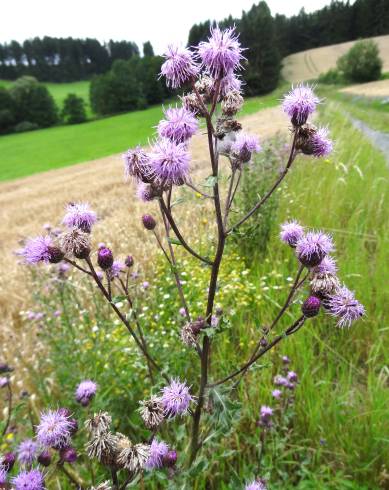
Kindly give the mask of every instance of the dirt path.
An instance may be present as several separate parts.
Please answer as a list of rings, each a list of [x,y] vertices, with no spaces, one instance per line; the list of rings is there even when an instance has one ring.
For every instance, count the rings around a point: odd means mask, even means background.
[[[10,316],[17,321],[19,311],[29,296],[24,279],[25,268],[18,265],[13,253],[18,247],[18,241],[27,236],[33,236],[43,232],[42,225],[48,222],[56,228],[63,214],[64,205],[70,201],[88,201],[102,218],[96,227],[94,235],[96,242],[103,241],[122,254],[132,253],[141,262],[148,257],[155,246],[152,240],[145,240],[145,233],[140,223],[140,217],[145,212],[152,212],[154,203],[145,205],[136,199],[131,184],[123,184],[123,167],[120,154],[108,157],[31,176],[7,183],[0,184],[0,255],[3,259],[0,263],[0,306],[1,314],[0,324],[5,321],[9,325]],[[244,130],[256,134],[263,140],[280,131],[287,131],[288,123],[278,107],[265,110],[242,119]],[[192,164],[194,181],[208,174],[206,137],[199,134],[192,140]],[[185,211],[189,218],[190,208]],[[184,226],[185,216],[181,217]]]
[[[372,143],[375,147],[383,153],[385,157],[388,164],[389,164],[389,133],[378,131],[371,128],[364,122],[349,115],[347,115],[350,120],[355,128],[361,131]]]

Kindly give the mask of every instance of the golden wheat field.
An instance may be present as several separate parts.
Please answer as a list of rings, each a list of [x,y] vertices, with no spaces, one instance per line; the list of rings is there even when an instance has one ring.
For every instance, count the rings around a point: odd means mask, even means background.
[[[363,96],[368,97],[389,97],[389,80],[389,79],[371,82],[355,85],[342,89],[341,92],[346,93],[353,95]]]
[[[0,185],[0,237],[0,253],[8,260],[3,260],[0,266],[0,297],[2,344],[4,349],[5,337],[8,350],[8,358],[10,348],[15,350],[16,356],[20,347],[18,336],[28,334],[20,331],[20,312],[28,303],[31,294],[27,289],[28,283],[25,279],[26,269],[19,264],[14,252],[19,247],[18,243],[26,237],[43,233],[43,225],[48,223],[55,227],[59,226],[66,203],[71,202],[87,201],[98,213],[101,219],[95,228],[96,243],[101,240],[112,247],[118,257],[132,254],[140,266],[152,263],[150,259],[157,249],[154,242],[150,236],[146,236],[140,219],[143,213],[156,211],[154,202],[146,205],[136,199],[133,185],[124,183],[121,154],[35,175]],[[262,141],[278,132],[287,130],[287,120],[279,107],[265,110],[242,120],[245,130],[258,135]],[[194,181],[200,181],[208,175],[206,136],[201,134],[194,137],[192,143],[192,164]],[[180,206],[179,223],[183,231],[191,229],[193,235],[193,223],[191,217],[191,206]]]
[[[294,83],[317,78],[320,74],[325,72],[332,68],[335,68],[337,59],[347,52],[353,45],[356,41],[352,41],[308,50],[287,56],[283,61],[282,75],[285,80]],[[383,61],[383,66],[382,71],[385,72],[389,71],[389,35],[370,38],[378,44],[380,55]]]

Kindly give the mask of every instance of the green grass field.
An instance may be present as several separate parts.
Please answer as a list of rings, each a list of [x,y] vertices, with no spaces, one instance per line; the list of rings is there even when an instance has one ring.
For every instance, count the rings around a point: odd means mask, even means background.
[[[67,95],[71,93],[75,94],[80,97],[84,99],[86,106],[87,114],[89,118],[92,114],[89,103],[89,89],[90,81],[77,81],[79,82],[65,83],[44,83],[47,87],[54,99],[58,107],[61,109],[64,101]],[[7,88],[12,85],[12,81],[4,80],[0,80],[0,86]]]
[[[153,128],[158,122],[162,114],[161,106],[155,106],[142,111],[138,111],[88,122],[78,125],[62,126],[18,134],[7,135],[0,137],[0,181],[9,180],[106,156],[123,151],[127,148],[139,144],[146,144],[153,134]],[[248,99],[242,111],[242,115],[250,114],[265,108],[277,105],[282,94],[283,86],[269,95]],[[57,97],[66,96],[66,89],[57,92]],[[84,86],[85,82],[80,82],[80,94]]]

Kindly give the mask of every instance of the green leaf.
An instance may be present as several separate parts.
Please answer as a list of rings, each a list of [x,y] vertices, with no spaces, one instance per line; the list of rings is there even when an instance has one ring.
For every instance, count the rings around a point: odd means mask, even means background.
[[[203,186],[206,187],[212,188],[218,181],[218,177],[216,176],[210,175],[212,176],[207,177]]]
[[[181,240],[179,240],[175,238],[169,238],[169,242],[172,244],[181,246],[182,245],[180,241]]]

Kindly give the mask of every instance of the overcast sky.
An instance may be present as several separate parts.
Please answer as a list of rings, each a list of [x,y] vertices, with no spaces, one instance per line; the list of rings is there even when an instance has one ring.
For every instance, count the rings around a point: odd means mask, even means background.
[[[229,15],[239,17],[242,11],[250,8],[255,0],[99,0],[2,0],[1,4],[0,29],[0,43],[14,39],[21,41],[35,36],[74,37],[90,37],[105,41],[110,39],[135,41],[141,49],[144,41],[150,40],[157,54],[161,54],[169,42],[186,42],[189,30],[193,24],[209,19],[221,20]],[[330,3],[330,0],[267,0],[272,13],[282,13],[289,16],[297,13],[303,6],[308,13]]]

